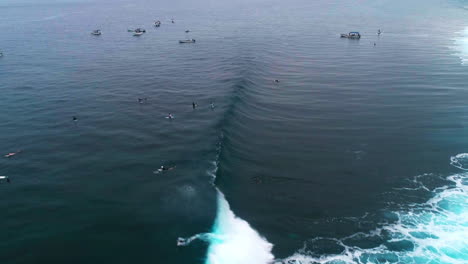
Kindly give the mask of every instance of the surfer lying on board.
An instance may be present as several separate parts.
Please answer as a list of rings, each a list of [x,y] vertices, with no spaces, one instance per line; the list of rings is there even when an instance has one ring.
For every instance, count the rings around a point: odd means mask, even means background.
[[[170,167],[161,166],[158,170],[154,171],[153,173],[157,174],[162,172],[164,171],[168,171],[172,170],[176,168],[176,166]]]
[[[10,183],[10,180],[8,176],[0,176],[0,181],[1,183],[4,179],[7,183]]]
[[[12,152],[5,155],[4,156],[4,157],[9,158],[16,155],[17,154],[21,152],[21,150],[16,151],[18,152]]]

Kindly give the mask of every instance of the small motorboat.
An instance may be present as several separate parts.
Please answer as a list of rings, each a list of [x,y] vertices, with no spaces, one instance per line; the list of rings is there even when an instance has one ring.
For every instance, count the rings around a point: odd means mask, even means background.
[[[102,34],[101,31],[102,30],[94,30],[90,33],[93,35],[94,35],[98,36]]]
[[[139,32],[135,31],[133,35],[134,36],[140,36],[144,34],[144,32]]]
[[[180,45],[181,44],[186,43],[194,43],[197,41],[194,39],[189,39],[185,40],[179,40]]]
[[[157,21],[155,21],[154,26],[156,27],[160,27],[161,23],[159,20]]]
[[[341,38],[357,39],[360,39],[361,37],[360,33],[358,32],[350,32],[347,34],[341,34]]]

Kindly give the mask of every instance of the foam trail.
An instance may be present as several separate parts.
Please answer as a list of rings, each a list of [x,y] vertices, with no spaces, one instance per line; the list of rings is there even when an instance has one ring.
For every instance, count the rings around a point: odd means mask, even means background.
[[[207,257],[206,264],[264,264],[271,263],[274,258],[271,252],[273,245],[260,236],[246,221],[235,216],[230,207],[223,194],[218,189],[218,204],[217,215],[212,234],[214,235],[210,241]]]

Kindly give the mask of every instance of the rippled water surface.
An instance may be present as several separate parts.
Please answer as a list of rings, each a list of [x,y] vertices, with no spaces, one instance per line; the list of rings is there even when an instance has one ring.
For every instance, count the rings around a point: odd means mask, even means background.
[[[0,154],[21,151],[13,157],[0,159],[0,175],[10,176],[11,183],[0,183],[0,263],[198,263],[215,264],[318,263],[337,264],[360,263],[464,263],[468,262],[467,187],[468,149],[467,130],[468,68],[468,2],[459,0],[371,1],[266,0],[240,1],[55,0],[21,1],[0,1],[0,87],[1,99]],[[361,40],[339,39],[340,32],[361,31]],[[138,38],[126,30],[143,27],[147,32]],[[195,44],[178,44],[179,39],[196,38]],[[101,37],[89,34],[93,29],[102,29]],[[176,247],[178,237],[184,238],[186,246]],[[163,23],[159,29],[151,25],[156,19]],[[172,169],[158,171],[161,166]]]

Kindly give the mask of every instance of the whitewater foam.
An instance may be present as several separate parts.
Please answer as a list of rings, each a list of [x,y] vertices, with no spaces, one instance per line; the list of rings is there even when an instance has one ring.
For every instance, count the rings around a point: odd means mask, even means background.
[[[467,183],[468,173],[451,175],[447,179],[455,185],[437,188],[433,190],[434,196],[426,202],[417,206],[413,205],[410,209],[391,213],[398,219],[395,223],[385,225],[368,233],[358,233],[351,236],[339,239],[333,239],[337,245],[344,249],[340,254],[334,254],[318,256],[312,251],[307,249],[307,241],[301,250],[278,263],[299,264],[319,263],[326,264],[359,264],[382,263],[415,263],[464,264],[468,263],[468,187]],[[376,247],[367,249],[347,245],[347,241],[355,239],[366,239],[377,236],[385,238],[385,243]],[[468,153],[462,153],[451,158],[452,165],[463,170],[467,170],[468,164]],[[428,190],[425,186],[420,188]]]

